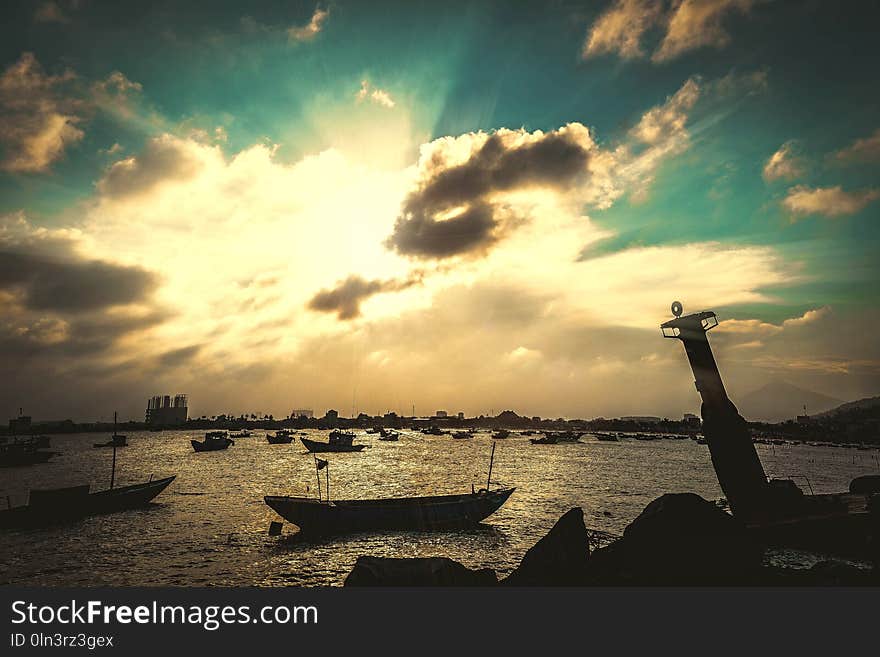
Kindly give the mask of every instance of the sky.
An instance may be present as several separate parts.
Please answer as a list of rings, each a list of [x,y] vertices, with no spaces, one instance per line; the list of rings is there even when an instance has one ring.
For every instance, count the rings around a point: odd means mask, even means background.
[[[505,409],[544,417],[679,416],[700,407],[681,345],[659,335],[674,299],[688,312],[709,309],[719,313],[711,343],[732,399],[781,381],[848,401],[880,391],[880,346],[873,327],[880,317],[880,101],[877,8],[872,3],[751,0],[614,0],[610,2],[100,2],[96,0],[6,1],[0,31],[0,412],[53,419],[141,418],[150,395],[187,393],[192,416],[262,412],[284,417],[294,408],[364,412],[496,414]]]

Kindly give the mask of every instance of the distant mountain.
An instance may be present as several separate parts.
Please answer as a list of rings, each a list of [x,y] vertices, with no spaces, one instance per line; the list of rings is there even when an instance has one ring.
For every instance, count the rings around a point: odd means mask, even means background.
[[[823,394],[804,389],[784,381],[774,381],[734,401],[742,415],[749,420],[775,422],[793,418],[804,413],[804,404],[807,408],[807,413],[811,415],[826,411],[842,404],[843,401]]]
[[[825,417],[834,416],[842,414],[850,414],[854,412],[863,411],[880,408],[880,396],[876,396],[845,403],[838,406],[827,411],[815,414],[818,417]]]

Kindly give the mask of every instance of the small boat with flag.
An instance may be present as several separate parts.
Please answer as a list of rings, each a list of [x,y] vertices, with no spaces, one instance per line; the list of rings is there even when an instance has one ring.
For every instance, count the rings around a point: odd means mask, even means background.
[[[494,442],[486,488],[463,494],[367,499],[329,500],[329,462],[315,458],[318,486],[318,499],[303,497],[268,495],[264,499],[265,503],[283,518],[296,526],[306,535],[318,535],[387,530],[433,531],[474,526],[497,511],[516,489],[507,487],[490,490],[492,465],[494,458]],[[326,469],[327,499],[321,499],[320,470]]]

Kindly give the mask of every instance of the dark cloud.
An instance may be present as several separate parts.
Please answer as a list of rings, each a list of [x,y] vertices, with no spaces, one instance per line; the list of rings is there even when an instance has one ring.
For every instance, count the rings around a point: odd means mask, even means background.
[[[490,199],[494,193],[513,191],[537,186],[561,189],[571,186],[586,174],[592,144],[585,127],[572,125],[551,133],[534,135],[530,140],[519,144],[509,138],[509,131],[494,133],[463,163],[446,167],[442,152],[438,152],[426,163],[426,176],[417,189],[408,196],[386,245],[402,254],[423,258],[443,258],[483,250],[499,239],[505,230],[496,206]],[[443,217],[443,213],[465,208],[449,217]]]
[[[104,308],[141,302],[149,296],[157,283],[157,275],[138,267],[118,265],[95,260],[62,259],[41,253],[16,250],[12,248],[0,248],[0,289],[15,294],[22,305],[28,309],[69,313],[99,310]]]
[[[308,303],[308,308],[321,312],[336,313],[340,320],[349,320],[360,316],[360,304],[368,298],[381,292],[395,291],[407,288],[417,283],[419,279],[412,279],[404,281],[394,280],[367,280],[353,274],[339,283],[334,288],[318,292]]]
[[[161,368],[173,367],[185,364],[197,356],[204,346],[200,344],[191,345],[167,351],[159,355],[157,359],[157,365]]]
[[[110,197],[121,197],[138,194],[149,190],[165,180],[186,180],[195,175],[201,167],[201,163],[186,149],[183,143],[168,134],[151,139],[142,153],[135,157],[124,159],[112,165],[98,184],[99,191]]]

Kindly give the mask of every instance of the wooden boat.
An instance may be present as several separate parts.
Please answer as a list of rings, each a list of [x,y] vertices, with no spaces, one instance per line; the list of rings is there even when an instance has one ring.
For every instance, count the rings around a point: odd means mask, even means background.
[[[419,497],[322,501],[311,498],[282,496],[265,496],[265,503],[286,520],[299,527],[302,532],[312,534],[325,534],[380,530],[406,530],[429,531],[474,526],[499,509],[515,490],[513,487],[489,491],[482,490],[468,494]]]
[[[36,526],[73,520],[92,515],[121,511],[146,505],[162,492],[176,477],[171,476],[165,478],[132,485],[114,488],[90,493],[88,484],[51,490],[32,490],[29,494],[29,504],[0,511],[0,528]]]
[[[509,437],[510,433],[509,431],[504,429],[500,429],[493,434],[493,438],[496,439],[505,439]]]
[[[101,443],[94,443],[93,447],[97,448],[110,447],[123,447],[127,446],[127,436],[118,434],[116,430],[117,414],[114,412],[114,431],[112,437],[107,442]]]
[[[452,434],[453,439],[468,439],[472,438],[472,434],[467,431],[457,431]]]
[[[304,437],[300,437],[301,442],[309,452],[358,452],[364,449],[367,445],[352,445],[353,435],[351,439],[339,438],[334,439],[332,433],[329,442],[316,441]]]
[[[580,437],[580,433],[575,432],[571,431],[560,431],[556,433],[555,432],[554,436],[557,442],[577,442]]]
[[[280,430],[273,434],[267,434],[266,437],[267,441],[271,444],[287,444],[291,443],[294,437],[293,431],[285,430]]]
[[[93,447],[97,448],[110,447],[124,447],[128,446],[127,439],[125,435],[114,434],[107,442],[101,443],[94,443]]]
[[[541,438],[534,438],[530,439],[531,444],[557,444],[558,442],[557,437],[551,434],[548,434]]]
[[[618,438],[615,434],[607,433],[594,433],[595,437],[600,441],[619,442]]]
[[[399,441],[399,435],[395,432],[390,432],[384,430],[378,439],[380,441]]]
[[[238,432],[230,434],[229,435],[230,438],[244,438],[251,437],[252,433],[248,430],[245,429]]]
[[[214,431],[206,433],[205,441],[191,440],[191,444],[196,452],[203,452],[224,450],[234,443],[225,432],[219,431]]]
[[[47,462],[51,457],[55,456],[58,452],[43,450],[39,448],[35,442],[27,441],[15,441],[11,443],[0,445],[0,467],[15,467],[31,465]]]

